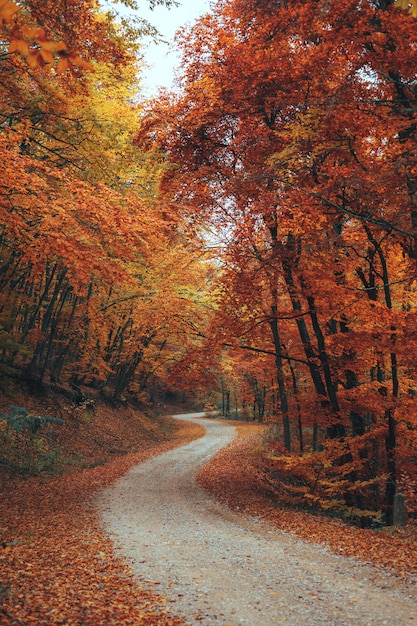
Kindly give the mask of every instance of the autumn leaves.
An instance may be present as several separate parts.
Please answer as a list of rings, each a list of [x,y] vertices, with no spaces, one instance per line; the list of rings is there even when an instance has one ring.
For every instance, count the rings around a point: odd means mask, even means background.
[[[325,509],[333,507],[346,516],[365,519],[383,510],[389,523],[397,484],[413,484],[416,455],[415,367],[417,198],[415,119],[416,20],[391,3],[323,2],[273,6],[257,0],[222,3],[178,39],[184,53],[182,92],[161,95],[141,112],[134,97],[137,76],[136,47],[108,14],[99,14],[89,2],[79,2],[73,15],[64,2],[45,4],[34,0],[16,12],[14,2],[0,3],[4,42],[0,149],[2,158],[0,211],[3,223],[1,281],[2,371],[35,379],[92,384],[113,397],[132,392],[146,398],[171,385],[221,393],[223,412],[278,421],[279,443],[267,459],[290,498],[294,495]],[[55,54],[62,59],[77,56],[84,61],[70,71],[57,70]]]
[[[55,39],[48,35],[44,27],[38,25],[29,10],[25,11],[14,2],[10,0],[6,0],[0,3],[0,18],[3,28],[3,33],[9,41],[8,50],[9,54],[18,53],[25,61],[31,69],[51,64],[57,61],[56,67],[58,74],[69,70],[74,73],[79,69],[93,70],[92,65],[84,58],[70,53],[64,41]]]
[[[289,493],[325,509],[333,507],[350,518],[367,518],[382,509],[389,524],[399,468],[414,480],[415,443],[414,364],[416,210],[415,205],[415,19],[390,3],[312,2],[275,6],[271,14],[267,2],[235,0],[217,5],[213,15],[180,36],[184,53],[182,94],[158,101],[144,119],[139,139],[156,138],[176,166],[164,175],[164,188],[183,213],[217,230],[222,262],[218,290],[218,309],[212,324],[209,347],[218,346],[224,403],[232,413],[234,405],[250,415],[280,415],[285,456],[278,446],[276,463],[271,458],[271,468]]]
[[[0,3],[0,15],[4,37],[2,62],[0,151],[1,155],[0,194],[1,234],[1,370],[4,375],[26,376],[33,382],[82,383],[92,384],[106,395],[120,397],[128,388],[148,400],[151,386],[163,388],[165,371],[185,349],[191,318],[198,319],[194,295],[202,276],[199,256],[193,258],[183,235],[177,231],[170,215],[161,208],[157,195],[160,176],[165,166],[157,149],[147,154],[132,144],[141,117],[136,97],[138,76],[136,47],[110,14],[100,14],[94,3],[32,2],[23,8],[11,2]],[[61,63],[73,63],[69,71]]]

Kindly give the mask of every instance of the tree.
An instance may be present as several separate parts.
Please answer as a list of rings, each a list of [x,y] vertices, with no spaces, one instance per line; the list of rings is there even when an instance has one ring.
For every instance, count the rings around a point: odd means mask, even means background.
[[[399,457],[404,462],[405,439],[401,443],[397,436],[404,423],[415,423],[415,409],[410,416],[407,386],[414,370],[406,353],[414,343],[414,333],[403,332],[409,315],[415,316],[415,256],[414,186],[415,20],[389,3],[300,3],[275,6],[272,13],[268,2],[237,0],[217,5],[212,16],[203,17],[196,27],[182,34],[179,41],[184,52],[182,93],[159,99],[145,117],[137,139],[144,147],[150,139],[168,153],[173,166],[164,175],[163,188],[180,213],[227,233],[225,264],[233,269],[228,275],[229,302],[243,294],[254,321],[262,329],[251,348],[274,353],[281,390],[282,416],[285,422],[288,409],[282,399],[307,370],[320,409],[314,437],[314,453],[298,460],[290,456],[286,470],[293,472],[298,462],[314,476],[305,492],[320,483],[324,486],[317,503],[326,508],[331,501],[348,515],[366,517],[371,509],[383,509],[390,524]],[[297,352],[303,359],[284,352],[288,341],[280,336],[278,292],[291,327],[298,333]],[[248,316],[238,303],[227,328],[238,338]],[[269,305],[271,325],[268,332],[262,321]],[[380,496],[385,472],[389,475],[384,496]],[[382,369],[390,387],[381,384]],[[319,478],[314,471],[314,463],[320,464]],[[288,428],[284,445],[289,449]],[[285,365],[287,355],[293,370]],[[261,273],[264,290],[259,291]]]
[[[164,163],[157,150],[148,155],[132,144],[140,110],[137,103],[138,66],[131,32],[117,24],[110,13],[101,14],[94,3],[79,1],[70,10],[66,3],[2,3],[4,81],[0,87],[3,117],[0,135],[2,166],[0,173],[1,253],[1,290],[0,295],[1,349],[0,368],[4,375],[24,376],[37,384],[46,382],[94,385],[106,394],[120,398],[128,389],[147,398],[150,386],[185,349],[187,332],[196,332],[199,315],[199,293],[204,262],[197,254],[196,243],[192,250],[158,202],[157,189]]]

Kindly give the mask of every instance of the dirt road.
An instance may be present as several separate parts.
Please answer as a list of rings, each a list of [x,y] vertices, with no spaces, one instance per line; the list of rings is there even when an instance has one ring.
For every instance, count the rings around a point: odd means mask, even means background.
[[[298,539],[290,534],[278,531],[255,519],[236,514],[214,501],[195,482],[196,471],[235,436],[234,428],[228,424],[202,418],[202,413],[177,417],[196,421],[205,427],[206,435],[201,439],[153,458],[137,466],[114,485],[101,492],[97,501],[102,513],[103,524],[142,583],[154,588],[169,601],[172,612],[185,617],[189,623],[207,626],[273,626],[284,623],[294,626],[342,626],[346,625],[367,626],[417,624],[417,586],[406,585],[386,574]]]

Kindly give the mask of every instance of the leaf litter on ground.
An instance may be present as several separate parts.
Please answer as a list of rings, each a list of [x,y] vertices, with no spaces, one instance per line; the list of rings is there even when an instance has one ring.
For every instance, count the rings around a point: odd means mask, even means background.
[[[0,598],[0,624],[7,626],[35,624],[39,626],[96,626],[101,623],[110,626],[183,626],[185,622],[170,612],[166,600],[158,594],[158,581],[137,581],[126,563],[117,556],[110,539],[103,531],[91,498],[95,491],[114,482],[137,463],[202,435],[203,428],[183,421],[173,441],[156,443],[144,450],[115,458],[107,464],[48,479],[15,479],[9,483],[5,480],[1,488],[0,557]],[[337,553],[390,569],[400,576],[417,580],[417,533],[413,523],[403,528],[376,530],[356,528],[338,520],[280,507],[265,488],[259,454],[263,427],[252,423],[236,423],[238,435],[230,445],[216,455],[199,473],[198,482],[213,495],[234,510],[248,513],[311,542],[322,544]]]
[[[113,482],[134,465],[160,453],[201,436],[203,429],[197,425],[183,422],[172,441],[159,443],[143,451],[118,457],[107,464],[44,480],[37,478],[3,481],[0,506],[1,520],[0,574],[2,602],[0,606],[0,625],[71,626],[116,626],[131,625],[181,626],[185,622],[168,611],[165,599],[151,586],[137,582],[126,564],[115,555],[111,541],[101,529],[97,513],[92,504],[91,496],[97,490]]]
[[[406,578],[413,582],[417,582],[417,524],[412,522],[403,527],[389,527],[378,529],[364,529],[350,525],[342,520],[282,507],[266,488],[263,471],[262,456],[262,438],[266,427],[256,423],[236,424],[238,435],[230,445],[218,453],[200,471],[197,478],[200,485],[222,502],[226,504],[232,509],[250,514],[272,524],[279,529],[290,532],[307,541],[323,545],[338,554],[359,559],[365,563],[388,569],[401,578]]]

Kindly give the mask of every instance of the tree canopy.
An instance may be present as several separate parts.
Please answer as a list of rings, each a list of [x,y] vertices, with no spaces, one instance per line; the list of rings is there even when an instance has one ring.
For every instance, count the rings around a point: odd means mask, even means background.
[[[129,388],[145,400],[154,393],[153,388],[165,390],[164,376],[172,361],[185,350],[184,336],[198,326],[200,302],[197,295],[207,264],[198,250],[198,242],[188,243],[158,199],[158,182],[165,165],[158,149],[147,153],[132,144],[142,112],[139,103],[140,62],[136,58],[137,47],[111,13],[102,13],[92,1],[46,3],[33,2],[0,4],[0,15],[3,25],[0,141],[1,161],[1,292],[0,313],[2,354],[0,368],[3,376],[22,376],[36,383],[90,384],[119,399]]]
[[[243,403],[257,407],[262,397],[262,415],[280,416],[283,442],[270,457],[271,471],[280,477],[276,488],[292,499],[324,508],[335,508],[348,517],[365,519],[381,509],[390,524],[396,487],[415,474],[415,296],[416,187],[415,158],[416,105],[415,44],[417,23],[412,15],[390,2],[303,2],[274,4],[273,12],[269,1],[218,1],[211,15],[203,17],[194,28],[183,30],[178,40],[183,52],[181,92],[160,98],[143,118],[137,141],[142,147],[157,141],[174,165],[164,173],[162,187],[180,214],[216,230],[222,246],[216,314],[207,348],[235,359],[233,387]]]

